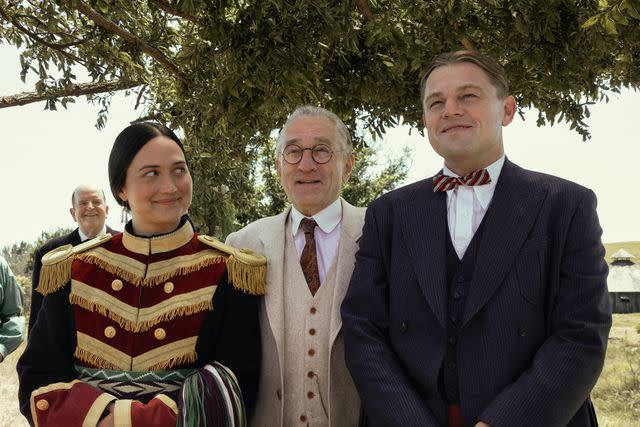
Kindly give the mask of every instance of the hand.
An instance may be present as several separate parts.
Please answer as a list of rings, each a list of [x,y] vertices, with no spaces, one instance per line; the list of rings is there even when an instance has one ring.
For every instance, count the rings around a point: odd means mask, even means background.
[[[474,427],[491,427],[490,425],[482,421],[480,421],[476,423]]]
[[[108,411],[108,415],[99,422],[96,427],[114,427],[114,416],[113,411],[114,403],[110,403],[104,411]]]

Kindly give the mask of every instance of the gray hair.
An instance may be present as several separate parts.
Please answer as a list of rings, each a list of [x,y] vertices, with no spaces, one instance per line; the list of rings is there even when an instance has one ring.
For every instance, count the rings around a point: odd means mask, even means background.
[[[104,191],[101,187],[94,185],[82,184],[77,187],[76,187],[72,193],[71,201],[72,203],[72,207],[74,207],[75,209],[76,196],[78,192],[83,191],[92,191],[99,192],[102,196],[102,200],[105,204],[106,203],[106,199]]]
[[[289,116],[282,128],[278,136],[276,148],[275,150],[276,158],[279,158],[283,152],[286,138],[286,132],[290,124],[297,119],[303,117],[321,117],[330,120],[334,125],[336,129],[336,134],[337,138],[341,144],[344,153],[350,153],[353,151],[353,147],[350,135],[346,126],[336,114],[324,108],[308,105],[304,105],[296,108]]]

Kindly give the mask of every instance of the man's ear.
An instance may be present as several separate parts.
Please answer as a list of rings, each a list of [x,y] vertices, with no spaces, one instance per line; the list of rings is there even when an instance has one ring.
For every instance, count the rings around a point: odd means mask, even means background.
[[[516,101],[514,97],[510,95],[505,98],[503,102],[503,115],[502,126],[506,126],[511,123],[514,118],[515,114],[517,110],[517,106]]]
[[[75,212],[75,210],[72,206],[69,211],[75,223],[76,221],[77,223]]]
[[[105,215],[107,216],[109,212],[109,206],[107,205],[105,205]]]
[[[275,163],[277,173],[280,178],[281,178],[281,165],[282,167],[280,160],[276,158]]]
[[[345,184],[348,180],[355,164],[355,157],[353,153],[348,153],[345,160],[342,177],[342,183]]]

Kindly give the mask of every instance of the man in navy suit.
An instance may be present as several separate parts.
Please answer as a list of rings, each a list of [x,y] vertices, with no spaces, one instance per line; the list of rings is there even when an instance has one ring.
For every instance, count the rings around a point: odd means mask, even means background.
[[[474,51],[458,51],[437,56],[423,77],[421,91],[425,125],[432,148],[445,159],[443,170],[436,176],[388,193],[368,207],[355,268],[342,308],[346,360],[371,426],[589,426],[598,425],[589,395],[602,369],[611,322],[611,310],[606,283],[607,269],[596,210],[596,197],[591,190],[559,178],[526,170],[510,162],[504,155],[502,128],[511,122],[517,109],[503,70],[494,60]]]
[[[34,255],[34,267],[32,277],[32,295],[28,330],[30,331],[35,324],[44,297],[36,290],[39,281],[43,255],[56,248],[68,244],[75,246],[86,240],[108,233],[114,235],[119,232],[105,225],[105,221],[108,214],[108,208],[103,190],[97,186],[83,184],[79,186],[72,192],[70,213],[74,221],[78,223],[78,227],[68,234],[48,240],[44,245],[37,249]]]

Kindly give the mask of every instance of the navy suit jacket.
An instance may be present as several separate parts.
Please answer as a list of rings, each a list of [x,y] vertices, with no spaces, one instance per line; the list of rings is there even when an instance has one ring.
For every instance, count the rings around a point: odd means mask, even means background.
[[[81,239],[79,233],[78,227],[70,233],[49,240],[34,252],[34,266],[32,276],[31,301],[28,329],[29,332],[35,324],[39,310],[42,304],[43,295],[36,291],[39,281],[42,264],[42,257],[48,252],[58,247],[68,244],[75,246],[81,243]],[[114,230],[107,226],[105,231],[112,235],[118,234],[120,231]]]
[[[484,219],[484,228],[459,330],[457,350],[461,409],[466,426],[481,420],[493,426],[588,426],[597,424],[589,396],[603,366],[611,320],[611,311],[606,282],[607,270],[596,211],[596,199],[593,191],[559,178],[523,169],[506,160]],[[446,241],[447,225],[446,193],[433,193],[430,178],[385,194],[368,208],[355,268],[342,308],[346,360],[371,425],[409,427],[446,425],[446,407],[438,388],[438,375],[445,355],[447,315]]]

